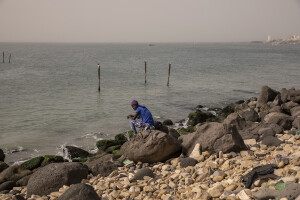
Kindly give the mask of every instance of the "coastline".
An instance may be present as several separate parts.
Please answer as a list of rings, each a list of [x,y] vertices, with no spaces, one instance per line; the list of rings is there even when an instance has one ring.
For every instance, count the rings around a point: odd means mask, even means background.
[[[145,131],[141,131],[128,142],[123,132],[112,139],[97,141],[98,153],[90,156],[88,152],[72,147],[68,147],[69,153],[76,157],[82,154],[79,159],[68,162],[58,156],[48,156],[36,158],[30,162],[26,162],[21,166],[14,166],[8,167],[0,173],[0,188],[12,188],[0,191],[0,198],[9,199],[16,195],[21,198],[46,200],[63,199],[68,195],[79,195],[79,191],[89,188],[89,194],[95,199],[207,199],[215,198],[224,199],[258,199],[278,197],[282,198],[295,199],[300,196],[300,129],[300,89],[283,89],[279,92],[263,85],[258,98],[254,97],[248,100],[229,105],[222,109],[211,110],[218,113],[218,117],[209,112],[200,105],[189,116],[188,127],[178,132],[161,124],[150,135]],[[53,179],[45,175],[54,168],[61,169],[54,173],[68,174],[65,170],[80,170],[81,176],[74,182],[65,182],[56,189],[47,189],[36,184],[46,181],[47,188],[59,180]],[[17,169],[15,176],[21,173],[23,182],[18,182],[19,186],[13,181],[4,181],[11,179],[7,171]],[[177,141],[181,141],[179,146],[182,146],[181,154],[176,156],[172,153],[178,151]],[[151,151],[132,151],[142,148],[148,149],[146,144],[150,145]],[[163,151],[159,150],[159,144],[168,147]],[[168,121],[163,124],[172,124]],[[259,172],[259,176],[253,175]],[[68,181],[71,177],[65,177]],[[264,178],[259,178],[260,174]],[[44,189],[35,189],[40,187]]]

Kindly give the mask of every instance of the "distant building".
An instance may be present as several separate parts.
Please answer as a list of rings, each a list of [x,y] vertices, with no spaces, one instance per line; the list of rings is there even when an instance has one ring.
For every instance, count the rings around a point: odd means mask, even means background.
[[[272,36],[268,35],[266,42],[271,42],[271,37]]]

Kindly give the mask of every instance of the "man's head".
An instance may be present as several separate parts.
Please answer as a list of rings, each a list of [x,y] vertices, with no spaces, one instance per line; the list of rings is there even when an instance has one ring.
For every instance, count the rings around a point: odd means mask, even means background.
[[[133,100],[131,103],[132,108],[135,110],[136,110],[139,104],[138,103],[136,100]]]

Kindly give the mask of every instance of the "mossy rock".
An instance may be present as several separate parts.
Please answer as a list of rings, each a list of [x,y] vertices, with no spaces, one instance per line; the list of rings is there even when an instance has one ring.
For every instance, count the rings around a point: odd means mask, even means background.
[[[96,144],[98,149],[105,151],[108,147],[118,145],[118,144],[115,140],[111,139],[106,139],[102,140],[99,140]]]
[[[126,134],[121,133],[119,135],[118,133],[115,137],[115,140],[117,144],[121,145],[125,143],[127,140],[126,136],[124,135]]]
[[[235,105],[233,104],[229,104],[226,106],[221,110],[219,115],[225,118],[230,114],[235,112]]]
[[[107,154],[108,153],[111,153],[116,150],[120,150],[120,149],[122,145],[114,145],[116,146],[111,146],[106,149]]]
[[[173,125],[173,124],[172,120],[168,119],[163,121],[163,125],[169,126],[167,125]]]
[[[89,159],[85,158],[74,158],[73,157],[72,162],[78,162],[83,163],[87,161]]]
[[[44,157],[42,156],[38,156],[40,157],[36,157],[29,160],[21,164],[22,167],[26,169],[31,170],[35,169],[41,166],[42,162],[44,161]]]
[[[123,134],[126,138],[126,134],[127,136],[128,134],[131,139],[134,135],[133,131],[131,130],[129,131],[127,131],[120,134]]]
[[[186,128],[179,128],[177,131],[182,135],[186,135],[195,131],[195,127],[194,126],[190,126]]]
[[[115,158],[118,158],[122,156],[121,151],[119,150],[115,150],[111,153],[113,154]]]
[[[51,163],[55,163],[64,162],[64,158],[61,156],[50,155],[46,155],[45,154],[44,159],[41,165],[43,167]]]
[[[190,113],[188,117],[189,117],[188,125],[195,126],[196,124],[205,122],[209,119],[211,122],[213,118],[214,119],[217,119],[217,117],[210,113],[206,113],[199,110],[198,110],[195,112]]]

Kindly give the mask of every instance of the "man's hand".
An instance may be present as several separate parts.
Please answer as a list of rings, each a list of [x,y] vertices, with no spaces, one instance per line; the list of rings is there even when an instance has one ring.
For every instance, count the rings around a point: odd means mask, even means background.
[[[132,115],[128,115],[127,118],[128,120],[129,118],[132,119],[135,117]]]

